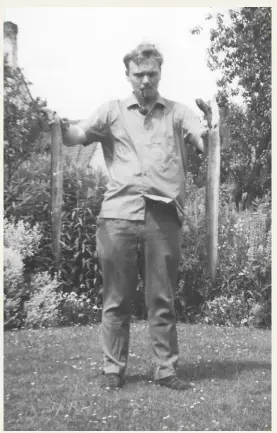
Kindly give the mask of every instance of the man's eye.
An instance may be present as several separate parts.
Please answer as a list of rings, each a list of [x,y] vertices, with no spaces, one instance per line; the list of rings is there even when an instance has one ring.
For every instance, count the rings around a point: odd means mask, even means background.
[[[143,78],[145,76],[149,77],[147,78],[152,78],[156,76],[158,74],[155,72],[151,72],[146,74],[140,73],[135,73],[134,76],[139,79]]]

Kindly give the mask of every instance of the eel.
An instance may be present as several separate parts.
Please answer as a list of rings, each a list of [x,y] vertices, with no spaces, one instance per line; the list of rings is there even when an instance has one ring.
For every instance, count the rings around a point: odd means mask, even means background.
[[[201,99],[196,99],[196,103],[198,107],[203,113],[208,126],[207,139],[207,168],[206,191],[206,220],[207,242],[208,268],[211,278],[212,285],[214,288],[216,281],[216,274],[218,262],[218,228],[219,206],[220,176],[220,120],[219,109],[215,98],[208,104]]]
[[[58,271],[60,266],[61,248],[60,240],[61,236],[62,221],[61,212],[62,214],[63,191],[63,162],[62,153],[63,143],[61,125],[60,119],[55,115],[50,123],[51,131],[51,143],[52,141],[51,150],[52,153],[51,158],[51,213],[52,235],[52,249],[54,258],[55,270]]]

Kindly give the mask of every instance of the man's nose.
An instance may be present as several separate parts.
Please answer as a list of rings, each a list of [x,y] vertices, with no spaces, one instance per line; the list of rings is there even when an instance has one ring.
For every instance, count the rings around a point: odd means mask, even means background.
[[[149,83],[149,78],[147,74],[146,73],[143,77],[142,83],[145,84]]]

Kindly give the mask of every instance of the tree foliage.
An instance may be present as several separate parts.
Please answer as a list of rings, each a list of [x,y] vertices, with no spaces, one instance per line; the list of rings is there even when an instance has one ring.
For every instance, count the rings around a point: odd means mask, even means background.
[[[227,180],[231,175],[235,182],[234,199],[237,203],[244,200],[246,206],[250,205],[255,197],[262,196],[271,190],[271,7],[245,7],[228,11],[228,16],[222,13],[218,13],[215,18],[216,22],[215,26],[211,28],[208,66],[211,70],[220,72],[220,77],[217,82],[219,90],[218,95],[218,102],[222,109],[223,117],[231,132],[231,146],[222,152],[222,181]],[[238,97],[239,103],[235,103],[233,97]],[[201,30],[193,30],[197,34]]]
[[[34,100],[31,95],[28,88],[29,82],[26,81],[22,72],[19,68],[13,69],[4,60],[4,157],[5,179],[8,183],[22,162],[27,160],[34,151],[41,152],[40,134],[45,127],[42,123],[39,113],[40,108],[47,104],[39,98]]]

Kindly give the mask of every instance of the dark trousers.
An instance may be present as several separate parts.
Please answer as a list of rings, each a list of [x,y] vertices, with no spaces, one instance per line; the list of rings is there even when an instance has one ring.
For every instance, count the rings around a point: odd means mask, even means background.
[[[176,210],[172,205],[149,201],[146,206],[145,221],[135,221],[115,219],[100,219],[96,235],[98,256],[103,274],[102,346],[104,354],[104,372],[123,374],[127,365],[132,296],[137,286],[139,262],[139,246],[143,249],[145,289],[151,342],[156,366],[155,379],[161,378],[176,374],[176,367],[178,359],[178,346],[174,305],[174,296],[180,259],[181,227]]]

